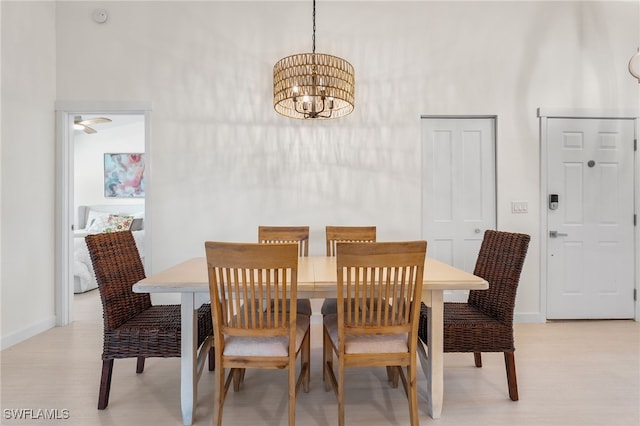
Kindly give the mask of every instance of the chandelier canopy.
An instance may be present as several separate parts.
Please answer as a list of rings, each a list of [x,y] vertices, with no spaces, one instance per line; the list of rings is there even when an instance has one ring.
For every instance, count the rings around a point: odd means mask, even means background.
[[[354,108],[354,67],[347,61],[334,55],[315,53],[315,0],[313,0],[313,24],[312,53],[304,53],[292,55],[281,59],[273,67],[274,81],[274,109],[279,113],[287,117],[303,119],[327,119],[345,116],[352,112]]]

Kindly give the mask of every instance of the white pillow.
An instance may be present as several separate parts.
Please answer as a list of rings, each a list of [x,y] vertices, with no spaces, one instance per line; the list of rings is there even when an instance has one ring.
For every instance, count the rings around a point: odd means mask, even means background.
[[[108,212],[93,210],[95,209],[89,209],[89,210],[84,228],[85,229],[89,230],[88,229],[92,227],[96,221],[102,222],[106,221],[109,215],[109,213]]]

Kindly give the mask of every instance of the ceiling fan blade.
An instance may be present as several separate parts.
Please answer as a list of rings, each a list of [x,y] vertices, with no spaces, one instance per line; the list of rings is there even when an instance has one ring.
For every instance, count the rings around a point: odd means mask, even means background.
[[[94,118],[83,120],[82,119],[79,123],[83,125],[88,125],[104,123],[111,122],[112,120],[108,118],[104,117],[96,117],[98,118]]]
[[[97,132],[97,131],[92,128],[85,125],[84,124],[84,129],[83,131],[88,134],[98,133]]]

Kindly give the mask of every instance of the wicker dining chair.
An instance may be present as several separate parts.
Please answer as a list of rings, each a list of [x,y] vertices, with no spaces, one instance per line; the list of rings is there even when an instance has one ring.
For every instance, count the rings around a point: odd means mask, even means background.
[[[214,328],[214,340],[216,363],[216,389],[213,425],[221,426],[225,398],[232,379],[234,383],[234,392],[239,390],[247,368],[288,369],[288,404],[289,426],[295,426],[295,403],[301,384],[305,392],[309,392],[310,368],[310,317],[296,312],[297,303],[291,303],[290,310],[280,309],[289,300],[297,301],[297,280],[298,258],[295,244],[275,244],[235,243],[206,241],[205,245]],[[264,311],[250,305],[263,299],[266,307]],[[301,361],[299,376],[296,380],[296,361],[299,356]],[[225,379],[226,368],[230,372]]]
[[[137,358],[136,373],[143,373],[145,359],[151,357],[181,357],[181,314],[180,305],[152,305],[149,293],[133,293],[132,285],[145,278],[144,268],[131,231],[89,235],[85,237],[97,281],[103,308],[103,322],[104,326],[101,380],[99,390],[98,409],[103,410],[108,406],[114,360],[122,358]],[[212,329],[211,304],[204,304],[198,310],[198,346],[203,345],[202,350],[209,350],[209,371],[214,370],[215,359],[212,346]]]
[[[352,367],[386,366],[389,380],[400,377],[409,402],[410,424],[415,426],[419,424],[417,401],[417,357],[419,309],[422,290],[427,241],[364,243],[360,244],[338,243],[336,260],[337,266],[337,313],[323,316],[323,373],[326,391],[332,386],[338,400],[338,426],[345,426],[345,368]],[[337,377],[334,371],[334,354],[337,359]],[[406,367],[406,377],[402,367]]]
[[[308,257],[309,243],[309,226],[259,226],[258,231],[258,242],[265,244],[294,243],[298,243],[298,255],[301,257]],[[297,313],[312,316],[312,309],[310,299],[306,298],[302,298],[297,300]]]
[[[473,352],[476,367],[482,367],[481,352],[503,352],[504,355],[510,400],[518,401],[518,393],[514,352],[513,314],[515,305],[517,287],[531,236],[523,234],[488,230],[485,232],[473,274],[484,278],[489,284],[488,290],[470,290],[467,303],[453,302],[444,302],[444,352]],[[427,322],[428,309],[422,302],[418,337],[426,344],[428,335]]]
[[[326,250],[326,257],[336,256],[336,248],[338,242],[376,242],[376,226],[326,226],[325,230]],[[337,298],[326,298],[323,302],[321,309],[321,314],[324,315],[337,313]]]

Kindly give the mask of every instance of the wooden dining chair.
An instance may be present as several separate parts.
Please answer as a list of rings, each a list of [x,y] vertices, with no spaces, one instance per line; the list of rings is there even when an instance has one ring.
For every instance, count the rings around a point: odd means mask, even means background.
[[[417,404],[417,361],[416,356],[419,309],[422,291],[424,265],[427,245],[426,241],[364,243],[360,244],[337,243],[337,314],[329,314],[323,317],[323,339],[325,390],[332,386],[338,398],[338,425],[344,426],[345,388],[345,367],[384,366],[394,371],[400,377],[409,401],[410,425],[415,426],[419,424]],[[334,353],[337,359],[337,378],[334,370]],[[406,367],[407,376],[401,367]]]
[[[473,274],[485,279],[489,284],[488,290],[470,290],[467,303],[453,302],[444,302],[444,352],[473,352],[476,367],[482,367],[481,352],[504,352],[507,379],[510,399],[516,402],[519,398],[518,393],[514,352],[513,314],[515,305],[517,287],[527,252],[530,236],[525,234],[486,230],[484,235]],[[419,338],[426,344],[428,336],[428,308],[422,303],[419,328]]]
[[[114,360],[124,358],[137,358],[136,373],[142,373],[144,369],[145,359],[151,357],[181,357],[181,305],[152,305],[149,293],[133,293],[132,285],[145,278],[144,268],[131,231],[87,235],[85,238],[98,286],[103,309],[103,335],[102,372],[99,390],[98,409],[103,410],[108,406]],[[211,347],[213,330],[210,304],[204,304],[197,310],[197,343],[203,355],[209,354],[209,370],[214,370],[214,355]],[[202,372],[203,362],[199,362],[198,375]]]
[[[336,255],[336,246],[338,242],[376,242],[376,226],[326,226],[325,232],[326,240],[326,256],[331,257]],[[326,298],[323,302],[321,309],[321,314],[324,315],[337,313],[336,298]]]
[[[265,244],[294,243],[298,243],[298,255],[301,257],[308,257],[309,230],[309,226],[259,226],[258,231],[258,242]],[[312,309],[310,300],[309,298],[298,299],[297,313],[312,316]],[[287,304],[287,310],[289,305]]]
[[[280,308],[286,303],[288,292],[290,300],[297,301],[297,271],[298,265],[297,244],[260,244],[212,242],[205,242],[214,329],[214,339],[217,391],[214,424],[221,426],[225,396],[233,379],[234,390],[238,392],[246,368],[288,369],[289,403],[289,426],[295,426],[295,401],[301,385],[305,392],[309,392],[310,366],[310,320],[308,316],[297,314],[296,303],[292,303],[290,311]],[[300,373],[296,381],[296,360],[299,355],[301,359]],[[252,304],[264,300],[266,309],[262,310]],[[225,369],[231,370],[225,380]]]

